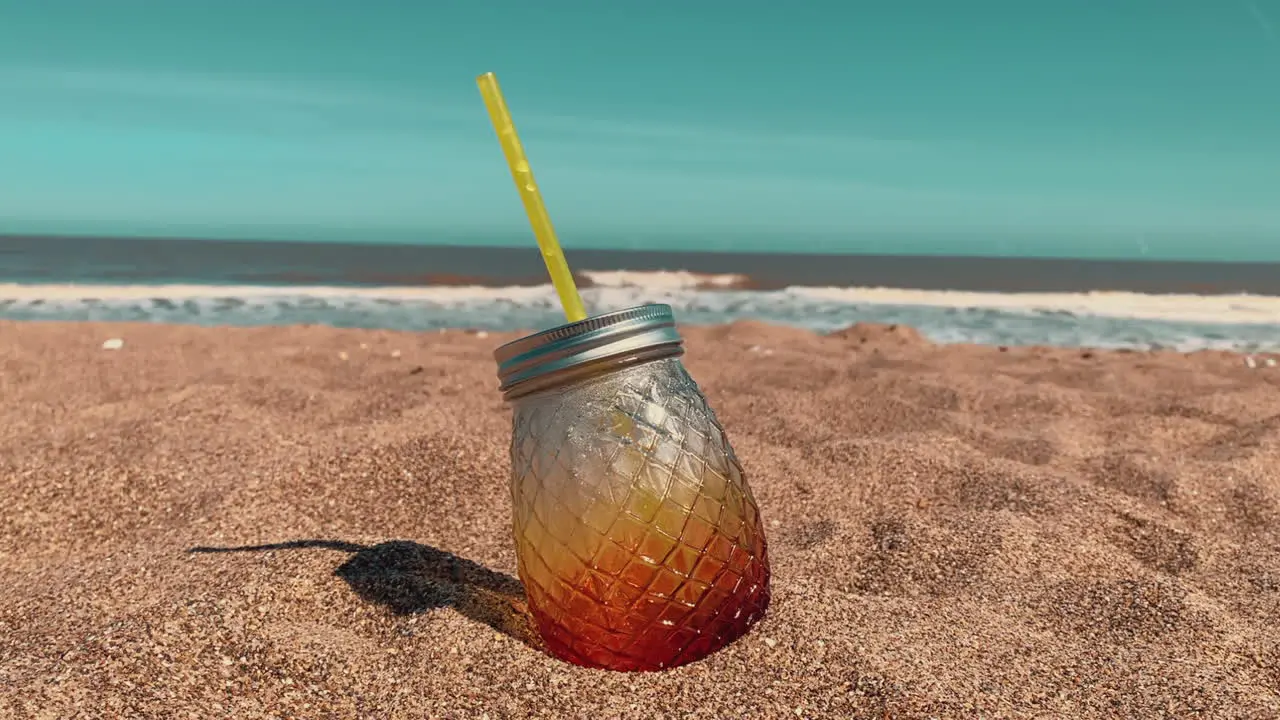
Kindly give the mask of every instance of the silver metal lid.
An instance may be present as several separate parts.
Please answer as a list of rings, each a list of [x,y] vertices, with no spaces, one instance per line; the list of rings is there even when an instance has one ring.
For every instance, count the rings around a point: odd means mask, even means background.
[[[647,351],[666,348],[669,352],[659,354],[680,354],[682,340],[676,327],[671,306],[663,304],[650,304],[592,317],[530,335],[499,347],[494,352],[502,392],[507,392],[517,385],[589,363],[615,358],[648,355]]]

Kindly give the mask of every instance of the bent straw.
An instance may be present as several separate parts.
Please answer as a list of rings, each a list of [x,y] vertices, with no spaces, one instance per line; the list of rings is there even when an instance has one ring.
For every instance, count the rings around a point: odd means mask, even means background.
[[[477,83],[502,147],[553,285],[558,295],[568,322],[579,322],[587,317],[581,298],[557,238],[495,75],[491,72],[477,77]]]

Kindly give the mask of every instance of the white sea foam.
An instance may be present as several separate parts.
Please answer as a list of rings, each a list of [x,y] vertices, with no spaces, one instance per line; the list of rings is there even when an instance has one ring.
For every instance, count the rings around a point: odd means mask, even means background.
[[[1055,293],[992,293],[881,288],[791,287],[774,291],[733,291],[746,280],[742,275],[706,275],[682,271],[666,272],[591,271],[583,273],[594,285],[582,293],[603,306],[667,300],[686,305],[696,298],[711,304],[737,305],[744,294],[780,302],[803,300],[840,304],[999,310],[1006,312],[1069,313],[1074,315],[1203,323],[1250,324],[1280,324],[1280,297],[1241,294],[1227,295],[1144,294],[1125,292]],[[58,285],[0,284],[0,300],[25,301],[144,301],[154,299],[177,301],[232,298],[244,300],[294,298],[418,301],[449,305],[477,302],[552,303],[557,298],[551,285],[489,287],[476,285],[401,287],[161,285]]]
[[[589,279],[594,285],[604,287],[626,287],[673,290],[688,289],[729,289],[743,286],[748,280],[747,276],[738,274],[708,274],[682,271],[585,271],[580,274]]]
[[[1280,297],[1239,294],[1227,295],[1145,294],[1126,292],[1053,293],[992,293],[904,290],[888,288],[792,288],[796,292],[812,297],[841,302],[889,305],[921,305],[952,308],[978,308],[1017,312],[1064,312],[1078,315],[1209,323],[1280,323]]]
[[[860,322],[911,324],[936,341],[1104,347],[1265,350],[1280,349],[1280,298],[1256,296],[1145,295],[1132,293],[1011,294],[860,288],[793,287],[774,291],[743,290],[740,276],[685,273],[586,273],[592,284],[581,293],[591,313],[655,302],[671,303],[683,324],[709,324],[749,318],[826,332]],[[548,327],[563,322],[556,295],[549,285],[522,287],[445,286],[389,287],[159,285],[0,285],[0,318],[31,320],[122,320],[227,325],[318,324],[411,330],[462,327],[499,331]]]
[[[0,284],[0,300],[30,301],[35,300],[53,301],[82,300],[114,301],[145,300],[160,298],[177,301],[222,298],[351,298],[448,302],[482,299],[505,299],[520,301],[554,297],[551,285],[498,287],[466,286],[389,287],[188,285],[182,284],[139,285]]]

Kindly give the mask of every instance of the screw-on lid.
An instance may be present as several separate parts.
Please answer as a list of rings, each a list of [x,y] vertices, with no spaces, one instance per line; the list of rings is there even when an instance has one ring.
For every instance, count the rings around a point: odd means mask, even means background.
[[[507,392],[515,386],[536,378],[601,360],[643,354],[647,351],[665,347],[678,354],[682,340],[676,328],[671,306],[663,304],[650,304],[592,317],[531,335],[496,348],[494,353],[502,392]]]

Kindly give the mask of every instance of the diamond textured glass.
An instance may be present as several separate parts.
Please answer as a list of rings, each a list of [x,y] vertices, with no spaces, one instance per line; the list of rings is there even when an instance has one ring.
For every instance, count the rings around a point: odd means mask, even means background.
[[[512,474],[513,526],[519,569],[535,624],[549,653],[579,665],[620,670],[658,670],[698,660],[737,639],[765,614],[769,601],[769,568],[762,520],[743,471],[715,415],[679,359],[683,349],[668,306],[650,305],[592,318],[516,341],[496,351],[505,394],[513,409]]]

